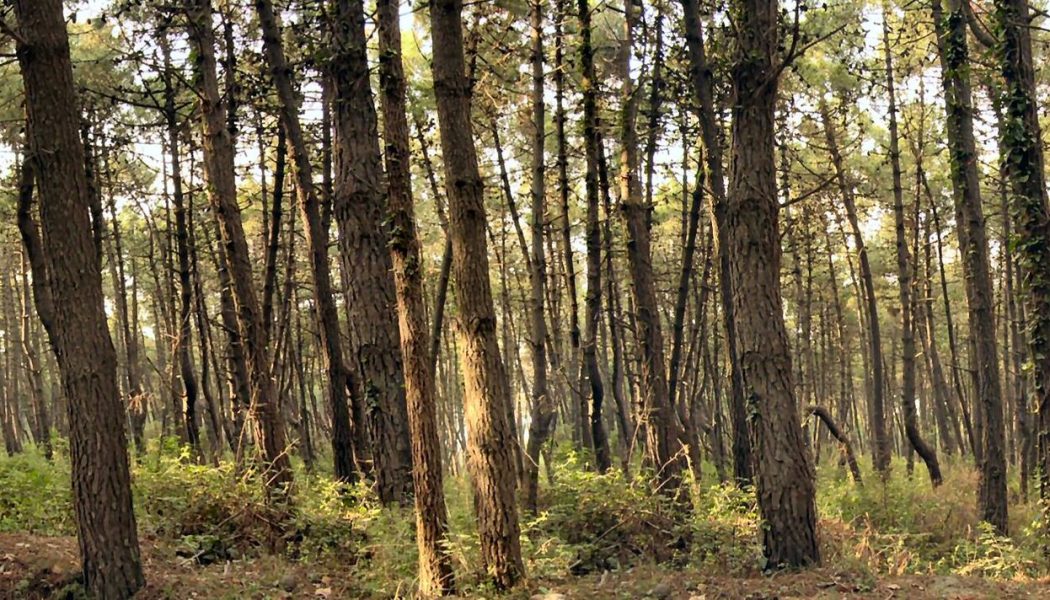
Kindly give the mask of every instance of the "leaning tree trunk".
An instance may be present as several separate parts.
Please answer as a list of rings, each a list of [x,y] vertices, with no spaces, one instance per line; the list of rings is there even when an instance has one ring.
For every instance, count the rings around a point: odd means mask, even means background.
[[[902,389],[901,402],[904,430],[908,441],[926,465],[932,485],[936,487],[942,483],[942,477],[935,449],[924,441],[920,433],[916,415],[915,348],[915,327],[913,315],[912,288],[913,263],[909,255],[907,243],[897,119],[896,113],[897,109],[892,57],[889,40],[888,10],[883,10],[883,40],[889,108],[889,155],[891,164],[894,205],[898,283],[900,290],[902,336],[901,347]]]
[[[94,596],[109,599],[129,598],[144,585],[132,498],[124,422],[125,412],[120,400],[116,369],[116,352],[107,327],[101,273],[89,215],[90,193],[84,158],[84,148],[78,133],[80,115],[61,0],[20,0],[14,4],[18,23],[17,55],[25,89],[27,155],[23,167],[39,188],[39,231],[34,219],[30,178],[20,199],[18,222],[32,269],[36,306],[55,350],[68,407],[73,499],[84,585]]]
[[[234,301],[251,391],[249,414],[254,418],[255,436],[268,472],[266,478],[270,491],[285,487],[293,481],[284,424],[278,405],[278,396],[270,376],[270,363],[261,311],[253,280],[253,269],[238,205],[232,137],[227,129],[226,108],[219,90],[216,63],[211,0],[187,0],[190,17],[190,37],[195,53],[199,78],[198,89],[204,135],[204,165],[208,180],[209,200],[217,219]]]
[[[509,588],[525,575],[520,546],[520,531],[515,501],[515,470],[512,450],[513,434],[505,409],[509,392],[506,374],[497,341],[495,313],[489,274],[483,182],[479,171],[470,115],[470,84],[466,74],[463,39],[462,0],[435,0],[430,7],[434,53],[432,67],[446,177],[452,244],[452,268],[456,283],[468,434],[467,455],[474,490],[483,566],[497,588]]]
[[[708,180],[711,190],[719,260],[719,290],[730,369],[730,421],[733,432],[732,439],[734,474],[738,485],[750,485],[753,479],[752,448],[748,429],[743,377],[740,364],[732,294],[731,271],[727,249],[729,242],[725,225],[726,195],[723,167],[723,154],[714,104],[713,74],[707,60],[698,0],[682,0],[685,35],[690,61],[690,79],[700,106],[699,115],[703,142],[705,149]]]
[[[637,335],[641,360],[641,378],[643,394],[643,419],[645,423],[647,457],[657,475],[656,484],[661,492],[671,495],[678,494],[685,463],[684,454],[677,445],[679,425],[673,407],[669,405],[664,348],[652,265],[651,234],[649,226],[649,207],[645,205],[638,174],[638,144],[636,126],[638,107],[638,95],[634,93],[634,81],[630,74],[630,62],[633,55],[633,35],[639,17],[632,1],[625,3],[625,35],[619,63],[623,80],[622,96],[624,101],[621,118],[621,169],[620,194],[627,232],[628,265],[632,280],[637,322]],[[589,14],[586,0],[580,0],[580,15]]]
[[[825,102],[821,101],[820,108],[828,150],[831,155],[837,181],[857,251],[868,324],[871,364],[872,395],[870,405],[871,411],[870,416],[872,433],[873,461],[875,469],[884,477],[888,476],[890,465],[891,443],[890,436],[886,429],[883,371],[883,360],[876,294],[867,248],[863,239],[851,184],[848,182],[842,157],[838,147],[838,140],[828,107]]]
[[[391,238],[391,250],[397,299],[409,426],[411,434],[417,542],[419,557],[420,592],[424,595],[442,595],[454,593],[452,559],[449,552],[447,514],[443,489],[442,457],[437,425],[435,383],[430,367],[429,344],[423,288],[423,266],[421,262],[419,238],[414,217],[411,183],[409,133],[406,109],[406,82],[401,56],[401,37],[399,21],[399,3],[395,0],[379,0],[377,6],[380,58],[380,100],[383,116],[389,206],[394,233]]]
[[[732,177],[727,199],[726,222],[736,323],[743,374],[753,412],[750,419],[754,438],[757,493],[762,521],[764,555],[770,568],[813,564],[821,561],[816,532],[815,475],[803,436],[793,387],[791,362],[780,289],[781,256],[774,154],[774,117],[780,68],[776,64],[778,4],[775,0],[734,0],[730,8],[737,29],[736,48],[732,71],[735,100],[732,118]]]
[[[846,460],[850,469],[851,475],[855,483],[862,486],[862,475],[851,444],[848,438],[837,425],[828,410],[820,406],[813,405],[807,408],[809,414],[816,416],[824,423],[830,433],[840,444]]]
[[[316,321],[321,340],[322,354],[328,377],[328,394],[333,420],[332,443],[335,478],[344,481],[355,481],[357,477],[353,453],[353,439],[362,436],[363,423],[355,419],[352,431],[348,403],[348,391],[351,387],[351,378],[343,357],[338,314],[333,293],[328,260],[328,232],[322,225],[321,211],[313,180],[313,170],[308,149],[298,116],[298,101],[294,93],[275,15],[270,0],[256,0],[256,6],[263,34],[264,50],[281,104],[281,122],[291,146],[306,235],[311,270]]]

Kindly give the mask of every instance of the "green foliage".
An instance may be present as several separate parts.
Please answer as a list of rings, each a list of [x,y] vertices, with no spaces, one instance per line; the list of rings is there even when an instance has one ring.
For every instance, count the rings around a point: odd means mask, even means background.
[[[27,452],[0,461],[0,532],[27,532],[44,535],[71,535],[75,532],[67,463],[50,464],[40,455],[34,452]],[[55,452],[56,460],[63,460],[58,458],[65,455]]]

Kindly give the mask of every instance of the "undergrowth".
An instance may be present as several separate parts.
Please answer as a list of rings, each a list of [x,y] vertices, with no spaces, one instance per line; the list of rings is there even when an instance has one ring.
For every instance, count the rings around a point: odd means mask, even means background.
[[[234,560],[276,552],[302,564],[330,564],[349,571],[361,596],[391,597],[415,587],[416,553],[412,507],[380,507],[367,488],[338,485],[325,473],[309,473],[297,464],[293,507],[278,535],[272,524],[285,516],[263,495],[261,482],[251,469],[238,469],[231,463],[198,466],[175,442],[154,443],[133,467],[133,485],[140,538],[198,564]],[[673,569],[695,568],[718,574],[755,575],[762,569],[759,516],[753,492],[716,481],[709,467],[699,479],[688,478],[686,500],[654,494],[644,473],[627,475],[616,469],[600,475],[586,468],[586,458],[561,448],[541,488],[539,511],[522,515],[522,549],[532,579],[557,581],[584,574],[657,563]],[[818,466],[819,531],[825,563],[871,576],[932,573],[980,576],[995,579],[1029,579],[1047,574],[1039,546],[1039,513],[1034,503],[1021,503],[1013,481],[1010,537],[1001,536],[979,522],[975,506],[976,472],[969,464],[944,464],[945,483],[934,491],[920,466],[909,477],[903,464],[895,463],[887,482],[867,472],[864,486],[858,486],[831,461]],[[33,452],[0,460],[0,532],[23,532],[41,535],[74,535],[67,464],[60,450],[52,464]],[[481,565],[469,481],[449,476],[446,482],[450,530],[449,544],[462,594],[489,595],[485,574]]]

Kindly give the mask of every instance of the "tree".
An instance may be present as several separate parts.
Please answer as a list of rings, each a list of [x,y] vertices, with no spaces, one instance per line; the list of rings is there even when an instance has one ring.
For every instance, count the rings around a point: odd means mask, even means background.
[[[35,302],[57,358],[68,409],[73,500],[85,587],[100,598],[131,598],[144,584],[132,499],[123,410],[117,382],[116,353],[106,322],[100,267],[89,214],[91,195],[80,132],[81,121],[61,0],[20,0],[14,4],[18,20],[17,55],[25,90],[27,154],[24,159],[18,222],[33,274]],[[34,181],[39,195],[39,230],[31,206]]]
[[[999,36],[997,49],[1004,86],[1003,102],[1005,110],[1004,125],[1001,130],[1000,151],[1003,169],[1009,180],[1011,216],[1018,228],[1016,243],[1020,251],[1027,316],[1027,337],[1033,359],[1034,403],[1038,415],[1037,440],[1037,463],[1040,474],[1040,496],[1045,506],[1050,497],[1050,361],[1050,218],[1045,181],[1045,162],[1038,110],[1028,4],[1025,0],[996,0],[995,5],[995,23]],[[1005,503],[1001,519],[1005,522]]]
[[[803,566],[821,562],[816,533],[814,471],[803,439],[792,380],[791,358],[784,324],[779,279],[781,252],[779,240],[777,191],[774,157],[774,116],[779,75],[784,65],[777,60],[778,3],[774,0],[733,0],[730,11],[736,30],[732,75],[734,102],[732,114],[731,179],[727,196],[726,223],[739,355],[751,414],[751,429],[755,445],[756,486],[761,517],[763,546],[768,568]]]
[[[648,213],[650,208],[645,204],[638,175],[638,145],[636,129],[639,96],[635,94],[630,64],[633,53],[633,37],[638,17],[633,0],[625,2],[625,37],[620,52],[619,64],[622,78],[621,151],[620,195],[627,232],[628,265],[631,276],[638,328],[637,335],[641,359],[642,417],[645,423],[647,457],[657,475],[656,487],[665,493],[677,495],[685,460],[677,445],[679,425],[673,408],[669,402],[663,342],[652,264],[651,236]],[[580,0],[581,21],[585,13],[589,15],[585,0]],[[581,30],[585,31],[589,28],[581,22]]]
[[[283,418],[277,406],[277,394],[269,372],[270,358],[266,343],[261,311],[253,280],[252,266],[238,203],[235,175],[233,138],[228,128],[226,104],[219,90],[217,73],[211,0],[186,0],[191,41],[195,50],[198,92],[203,130],[204,165],[208,180],[208,197],[219,226],[225,266],[229,274],[241,340],[244,344],[247,373],[251,391],[249,410],[255,426],[254,437],[261,451],[269,489],[277,491],[291,483],[292,477]]]
[[[936,27],[946,114],[946,128],[960,253],[963,257],[969,320],[975,363],[977,411],[981,417],[976,449],[980,470],[978,506],[982,518],[1004,535],[1007,529],[1006,465],[1002,404],[993,307],[994,301],[991,280],[987,238],[976,160],[977,154],[973,122],[973,110],[964,9],[960,0],[949,0],[946,16],[940,0],[931,0],[931,9]]]
[[[329,66],[334,85],[336,144],[336,177],[333,210],[340,233],[340,253],[345,276],[350,325],[350,355],[358,378],[357,387],[368,416],[373,466],[380,498],[385,502],[408,502],[411,486],[411,456],[398,327],[387,221],[387,202],[378,137],[377,118],[369,76],[364,6],[362,0],[336,0],[333,27],[334,56]]]
[[[915,404],[916,399],[915,366],[915,331],[912,295],[913,269],[907,243],[897,119],[897,106],[892,56],[889,38],[888,10],[883,10],[883,42],[886,72],[886,81],[889,104],[889,153],[892,175],[898,282],[900,293],[902,339],[901,343],[902,365],[902,385],[901,404],[905,433],[908,441],[926,464],[932,484],[935,488],[941,484],[942,478],[935,450],[923,440],[918,426]]]
[[[452,242],[452,270],[457,284],[458,324],[465,389],[464,399],[468,431],[467,452],[475,496],[483,565],[498,588],[509,588],[525,575],[520,548],[520,532],[515,501],[515,466],[510,444],[515,443],[505,409],[509,392],[503,363],[497,342],[495,313],[490,285],[483,199],[483,182],[480,176],[470,117],[470,83],[467,77],[463,43],[462,0],[435,0],[430,9],[434,53],[432,67],[445,171],[445,182],[449,213],[449,229]]]
[[[443,486],[442,458],[435,404],[436,399],[434,378],[430,366],[430,344],[423,293],[423,275],[419,237],[413,212],[405,77],[401,54],[401,38],[398,1],[380,0],[377,5],[380,57],[380,101],[383,117],[389,207],[392,225],[391,250],[398,306],[409,427],[411,432],[413,489],[415,498],[420,589],[424,595],[443,595],[455,591],[452,562],[448,547],[448,527]]]
[[[343,357],[338,315],[333,295],[328,260],[328,231],[323,225],[318,197],[313,182],[313,171],[310,155],[298,116],[298,102],[293,91],[288,65],[284,53],[278,24],[270,0],[257,0],[255,4],[263,34],[264,49],[281,105],[281,123],[291,145],[300,199],[300,205],[306,229],[317,323],[321,338],[328,379],[328,394],[333,417],[332,444],[335,477],[341,481],[355,481],[357,475],[354,470],[353,441],[347,397],[353,382]],[[359,429],[365,427],[363,421],[355,420],[353,425]]]

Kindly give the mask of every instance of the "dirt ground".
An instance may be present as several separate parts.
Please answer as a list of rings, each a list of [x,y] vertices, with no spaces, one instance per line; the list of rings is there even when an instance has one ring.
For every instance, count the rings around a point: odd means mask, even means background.
[[[1050,598],[1050,581],[1000,582],[953,576],[913,576],[873,579],[868,575],[821,568],[766,577],[737,578],[714,575],[689,570],[675,571],[653,566],[554,581],[531,581],[509,594],[508,598],[534,600],[614,599],[691,600],[771,600],[856,598],[885,600],[898,599],[948,599],[952,600]],[[148,586],[137,597],[144,599],[316,599],[325,600],[362,597],[345,569],[316,565],[307,569],[291,561],[275,557],[253,558],[201,566],[150,540],[141,541]],[[16,534],[0,534],[0,600],[76,599],[78,569],[76,543],[71,537],[46,537]]]

